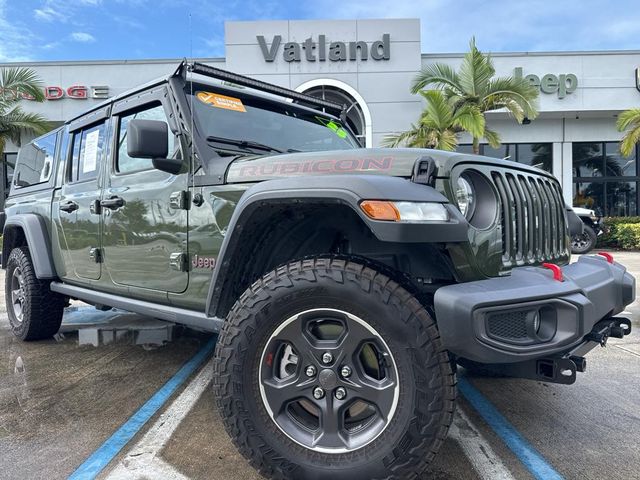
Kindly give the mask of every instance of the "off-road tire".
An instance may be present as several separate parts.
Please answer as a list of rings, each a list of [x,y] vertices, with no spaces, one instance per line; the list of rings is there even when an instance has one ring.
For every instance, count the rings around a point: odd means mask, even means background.
[[[405,288],[377,271],[354,261],[332,258],[313,258],[287,264],[265,275],[244,292],[228,314],[217,343],[214,365],[214,389],[218,407],[228,433],[239,450],[261,474],[273,479],[415,479],[425,470],[445,440],[455,407],[456,380],[447,351],[443,347],[436,324],[427,311]],[[341,309],[356,315],[380,333],[394,357],[399,375],[400,393],[396,412],[380,435],[363,448],[343,453],[324,453],[312,450],[293,441],[279,429],[266,410],[260,392],[258,372],[262,351],[269,337],[284,320],[299,312],[315,308]]]
[[[571,239],[571,252],[574,254],[585,254],[591,251],[596,245],[597,239],[597,235],[593,229],[593,228],[588,225],[583,225],[583,235],[574,235]]]
[[[50,281],[40,280],[36,277],[33,264],[28,247],[24,246],[12,249],[7,262],[5,282],[5,295],[8,316],[12,332],[15,336],[25,341],[38,340],[49,338],[58,332],[61,324],[64,308],[66,301],[65,297],[50,290]],[[22,284],[24,299],[22,305],[22,321],[17,317],[16,312],[12,304],[12,279],[17,268],[22,275]]]

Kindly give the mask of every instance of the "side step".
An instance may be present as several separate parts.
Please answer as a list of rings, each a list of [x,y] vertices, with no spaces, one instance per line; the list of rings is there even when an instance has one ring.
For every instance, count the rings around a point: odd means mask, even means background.
[[[224,320],[216,317],[209,317],[205,313],[133,299],[107,293],[94,291],[86,288],[64,284],[59,282],[52,282],[50,287],[52,291],[96,305],[108,306],[159,319],[185,325],[209,332],[218,333],[222,326]]]

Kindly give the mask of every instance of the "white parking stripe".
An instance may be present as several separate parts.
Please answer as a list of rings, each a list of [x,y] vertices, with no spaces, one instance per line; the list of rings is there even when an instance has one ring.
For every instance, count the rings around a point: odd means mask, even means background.
[[[161,459],[159,455],[181,422],[190,412],[213,379],[213,360],[210,360],[182,392],[160,416],[148,431],[122,459],[118,464],[107,476],[107,480],[124,480],[156,478],[171,480],[188,480],[188,478]],[[458,409],[448,434],[458,443],[480,477],[484,479],[499,480],[514,480],[514,478],[490,446],[488,442],[474,425],[464,412]]]
[[[488,442],[462,410],[458,408],[452,424],[449,431],[449,435],[458,442],[467,457],[480,477],[484,479],[499,480],[514,480],[513,476],[490,446]]]
[[[167,443],[181,422],[195,405],[205,390],[210,384],[213,378],[213,361],[211,358],[183,391],[160,416],[149,430],[143,437],[126,455],[110,474],[106,478],[112,480],[147,478],[158,478],[176,480],[186,480],[187,478],[178,472],[171,466],[163,461],[158,455]]]

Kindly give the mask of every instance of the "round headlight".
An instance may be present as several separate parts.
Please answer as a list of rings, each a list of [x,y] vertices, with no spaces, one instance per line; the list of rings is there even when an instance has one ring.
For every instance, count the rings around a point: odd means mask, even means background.
[[[462,176],[460,176],[457,181],[456,200],[461,213],[468,219],[472,216],[475,208],[475,193],[471,183],[467,179]]]

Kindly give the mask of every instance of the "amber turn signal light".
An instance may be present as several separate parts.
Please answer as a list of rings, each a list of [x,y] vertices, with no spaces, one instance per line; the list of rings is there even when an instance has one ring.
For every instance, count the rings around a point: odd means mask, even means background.
[[[396,207],[392,202],[388,201],[365,200],[360,205],[363,211],[372,219],[386,221],[401,221],[400,213]]]

